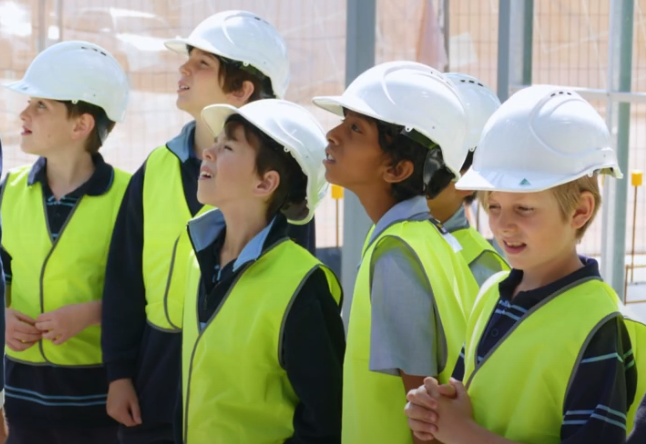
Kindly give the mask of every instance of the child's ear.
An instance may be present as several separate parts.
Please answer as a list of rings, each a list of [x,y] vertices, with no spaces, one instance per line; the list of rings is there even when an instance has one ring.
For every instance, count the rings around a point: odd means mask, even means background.
[[[250,81],[247,80],[243,82],[242,87],[235,91],[228,93],[230,104],[237,107],[240,107],[247,103],[249,99],[253,94],[255,89],[254,84]]]
[[[72,136],[73,140],[78,140],[89,137],[91,133],[95,126],[95,120],[89,113],[85,113],[72,119],[76,120],[72,130]]]
[[[412,175],[414,171],[414,164],[409,160],[402,160],[395,165],[388,167],[385,171],[383,176],[384,180],[388,183],[398,183],[402,182]]]
[[[270,196],[278,187],[280,183],[280,176],[277,171],[271,170],[272,171],[265,172],[259,179],[254,189],[254,193],[259,196]]]
[[[584,226],[592,217],[594,213],[595,207],[595,201],[593,195],[589,192],[585,191],[581,193],[578,204],[575,208],[574,213],[572,217],[572,227],[578,230]]]

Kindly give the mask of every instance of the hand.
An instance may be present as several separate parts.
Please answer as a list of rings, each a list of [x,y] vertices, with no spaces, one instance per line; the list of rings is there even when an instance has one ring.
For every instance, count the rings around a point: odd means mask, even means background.
[[[438,407],[434,397],[444,396],[448,398],[454,398],[456,395],[456,389],[451,385],[438,385],[434,378],[425,378],[430,382],[429,389],[424,385],[408,393],[407,398],[408,402],[405,408],[405,414],[409,417],[408,422],[409,426],[417,438],[423,441],[432,441],[434,438],[433,431],[436,430],[435,422],[437,421],[437,415],[435,411]]]
[[[7,308],[5,312],[6,330],[6,344],[11,350],[19,352],[26,350],[38,342],[41,338],[41,332],[35,326],[36,321],[29,317],[11,308]]]
[[[92,302],[68,305],[53,311],[39,315],[36,321],[35,327],[41,331],[43,339],[51,340],[54,345],[60,345],[78,334],[91,325],[97,325],[100,321],[100,315],[101,301],[96,302]]]
[[[138,399],[131,379],[127,378],[114,381],[110,383],[107,401],[107,411],[108,415],[120,423],[128,427],[131,427],[142,424],[141,416]]]
[[[436,380],[428,377],[425,381],[425,386],[427,393],[438,396],[433,396],[436,406],[433,410],[434,416],[432,419],[433,426],[432,433],[435,438],[443,442],[464,442],[462,438],[464,433],[474,428],[472,404],[465,388],[461,382],[451,379],[450,384],[455,390],[455,397],[451,398],[440,395],[445,392],[449,389],[443,389],[438,384]]]

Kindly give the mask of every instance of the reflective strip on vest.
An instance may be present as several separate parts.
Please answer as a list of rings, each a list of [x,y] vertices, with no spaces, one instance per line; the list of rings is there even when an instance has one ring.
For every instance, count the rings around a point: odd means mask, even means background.
[[[407,221],[395,223],[381,233],[365,250],[357,278],[350,315],[347,345],[344,365],[342,442],[349,444],[380,442],[392,444],[412,443],[412,436],[404,415],[405,393],[401,378],[369,371],[371,317],[370,288],[373,252],[382,239],[393,236],[405,242],[418,258],[424,269],[434,294],[435,303],[447,341],[447,366],[441,372],[438,379],[445,384],[452,374],[465,338],[466,321],[460,299],[454,296],[467,290],[468,266],[430,221]]]
[[[146,315],[149,323],[156,328],[165,331],[181,331],[184,296],[186,285],[186,265],[191,249],[190,242],[186,234],[186,225],[192,216],[185,198],[182,180],[180,160],[165,146],[160,146],[152,152],[146,162],[143,190],[144,238],[142,266],[146,297]],[[204,206],[197,215],[205,212],[213,207]]]
[[[187,282],[182,348],[183,436],[185,444],[220,443],[242,443],[265,444],[281,443],[293,436],[293,418],[298,401],[281,360],[284,323],[294,299],[307,278],[319,268],[325,271],[331,292],[340,305],[342,294],[340,285],[334,274],[304,249],[290,240],[285,239],[267,250],[259,259],[244,266],[221,303],[204,328],[200,331],[197,307],[200,269],[194,254],[190,258]]]
[[[35,320],[39,315],[68,305],[102,300],[107,259],[114,225],[130,175],[114,168],[113,184],[105,194],[98,196],[83,196],[77,203],[56,239],[52,239],[47,222],[45,197],[39,182],[28,185],[29,167],[25,167],[9,174],[6,181],[0,212],[3,226],[2,246],[12,257],[11,307]],[[55,345],[49,340],[42,340],[25,351],[17,352],[6,347],[6,354],[10,359],[31,364],[46,364],[56,366],[74,367],[97,366],[102,364],[101,342],[101,326],[90,326],[61,345]]]
[[[465,357],[465,381],[472,404],[475,422],[498,435],[513,441],[528,444],[556,444],[561,442],[560,435],[564,412],[564,404],[571,379],[576,370],[585,351],[585,345],[601,326],[611,318],[619,316],[616,295],[608,285],[597,279],[582,280],[554,294],[528,311],[486,356],[477,364],[477,349],[488,322],[500,299],[498,284],[509,275],[505,271],[497,275],[487,283],[479,296],[467,326],[467,337]]]

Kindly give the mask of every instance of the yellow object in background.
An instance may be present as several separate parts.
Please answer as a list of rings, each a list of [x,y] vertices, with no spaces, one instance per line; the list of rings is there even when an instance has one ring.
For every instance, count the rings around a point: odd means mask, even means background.
[[[343,187],[336,185],[332,185],[331,188],[331,192],[332,198],[338,200],[338,199],[342,199],[344,194],[344,190]]]
[[[641,186],[643,183],[643,172],[639,170],[633,170],[631,174],[631,185],[635,187]]]

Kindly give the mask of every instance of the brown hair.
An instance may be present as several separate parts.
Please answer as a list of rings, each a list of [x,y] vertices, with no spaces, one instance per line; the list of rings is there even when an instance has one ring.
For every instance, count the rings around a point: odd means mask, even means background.
[[[108,118],[103,108],[86,102],[80,101],[76,103],[69,101],[61,101],[66,106],[68,118],[78,117],[84,114],[89,114],[93,117],[95,125],[86,142],[86,151],[92,154],[96,154],[102,146],[107,136],[113,129],[116,123]]]
[[[254,86],[254,90],[247,102],[251,102],[263,99],[276,97],[271,84],[271,79],[254,67],[250,65],[245,66],[242,62],[227,58],[219,55],[211,54],[219,60],[220,64],[218,76],[223,92],[228,93],[238,91],[242,88],[245,81],[251,82]],[[189,45],[187,48],[189,53],[195,48]]]
[[[581,240],[587,230],[594,220],[602,202],[601,194],[598,179],[598,173],[591,175],[587,175],[575,180],[555,187],[550,189],[555,197],[559,207],[561,215],[565,221],[578,205],[582,193],[587,192],[592,194],[594,201],[594,208],[590,218],[582,227],[577,230],[576,239]],[[488,201],[492,191],[482,191],[478,193],[478,197],[482,204],[486,212],[488,208]]]
[[[245,81],[250,81],[254,87],[254,91],[247,101],[251,102],[268,98],[275,98],[270,79],[252,66],[245,66],[240,62],[222,57],[217,57],[220,61],[219,78],[224,92],[227,93],[238,91],[242,88]]]
[[[256,151],[256,171],[259,176],[269,171],[275,171],[279,174],[280,182],[270,199],[266,214],[268,223],[280,211],[302,207],[306,201],[307,176],[303,172],[297,161],[288,153],[286,153],[284,147],[261,131],[240,115],[235,114],[228,118],[224,130],[227,138],[232,139],[234,130],[242,126],[246,138],[249,143]]]

